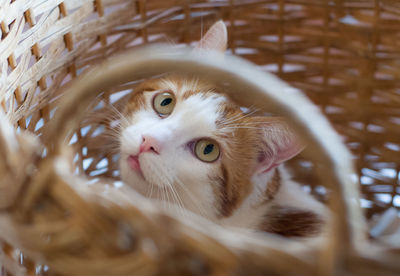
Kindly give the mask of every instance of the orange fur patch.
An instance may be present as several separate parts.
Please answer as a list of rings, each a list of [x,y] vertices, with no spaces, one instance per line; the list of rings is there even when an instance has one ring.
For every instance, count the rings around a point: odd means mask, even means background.
[[[267,120],[264,116],[262,121],[260,117],[252,117],[244,114],[238,106],[230,101],[227,101],[221,104],[221,110],[222,116],[217,123],[217,127],[222,131],[219,142],[223,144],[224,148],[222,155],[222,167],[224,170],[224,184],[220,186],[219,194],[221,215],[225,217],[232,215],[234,209],[239,206],[252,190],[251,179],[254,173],[258,163],[258,158],[266,149],[266,145],[263,139],[261,124]],[[279,188],[280,179],[276,180],[277,184],[272,186],[266,192],[268,197],[275,194]],[[230,130],[226,132],[222,130]]]
[[[260,230],[280,235],[287,237],[308,237],[316,235],[320,233],[323,225],[323,221],[317,214],[312,212],[313,211],[299,209],[292,207],[288,207],[277,205],[271,207],[267,214],[265,215],[264,220],[260,227]]]

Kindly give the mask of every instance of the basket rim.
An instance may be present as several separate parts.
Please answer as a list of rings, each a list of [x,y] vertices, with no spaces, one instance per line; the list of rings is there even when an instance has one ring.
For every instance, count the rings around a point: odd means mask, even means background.
[[[314,149],[309,156],[318,163],[325,163],[327,168],[331,168],[331,173],[325,176],[324,182],[333,192],[331,206],[335,213],[333,226],[335,231],[336,254],[340,255],[351,250],[355,247],[354,241],[360,241],[364,240],[365,225],[358,201],[359,197],[357,182],[351,176],[354,172],[350,154],[328,121],[310,101],[296,89],[291,87],[271,74],[259,71],[253,64],[235,56],[222,56],[216,53],[208,52],[196,53],[189,47],[181,47],[159,44],[144,47],[127,52],[108,59],[83,75],[77,78],[65,91],[65,97],[47,135],[56,141],[56,146],[50,155],[55,155],[59,154],[65,135],[76,129],[79,122],[85,114],[84,109],[93,99],[99,91],[109,88],[119,83],[137,78],[143,78],[166,72],[180,72],[194,74],[217,81],[222,79],[231,83],[232,90],[227,91],[228,96],[238,103],[248,106],[255,103],[256,107],[286,116],[300,134],[313,144]],[[240,90],[250,91],[251,96],[234,93]]]

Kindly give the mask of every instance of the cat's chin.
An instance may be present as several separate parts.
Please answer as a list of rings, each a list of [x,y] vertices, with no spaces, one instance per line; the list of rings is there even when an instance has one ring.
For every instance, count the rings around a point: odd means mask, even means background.
[[[127,162],[120,160],[120,169],[121,179],[124,183],[133,188],[139,193],[146,197],[150,197],[154,198],[154,195],[159,194],[163,191],[166,187],[159,184],[159,182],[152,183],[150,180],[153,178],[148,175],[153,173],[146,169],[146,168],[142,171],[132,170]]]
[[[119,166],[120,171],[121,179],[125,184],[133,188],[138,192],[143,195],[146,195],[146,186],[149,186],[148,185],[142,174],[136,171],[133,171],[126,162],[121,160]]]

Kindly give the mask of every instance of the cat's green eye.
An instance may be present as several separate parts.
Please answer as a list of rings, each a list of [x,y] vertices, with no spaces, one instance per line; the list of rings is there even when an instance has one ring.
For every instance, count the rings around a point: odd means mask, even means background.
[[[194,148],[194,152],[197,157],[201,160],[205,162],[212,162],[218,159],[220,154],[220,152],[219,145],[214,141],[213,140],[204,138],[197,141]]]
[[[164,92],[156,95],[153,99],[153,107],[154,109],[159,115],[164,116],[171,114],[175,106],[175,98],[173,94],[169,92]]]

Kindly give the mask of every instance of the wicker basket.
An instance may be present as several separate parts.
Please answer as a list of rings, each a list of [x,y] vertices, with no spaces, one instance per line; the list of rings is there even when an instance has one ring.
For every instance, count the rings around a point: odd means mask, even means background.
[[[390,207],[399,208],[400,195],[398,154],[400,143],[398,136],[400,119],[398,80],[400,55],[397,49],[400,30],[400,4],[390,0],[280,1],[180,1],[160,0],[146,1],[112,0],[78,1],[0,0],[0,101],[6,116],[0,114],[0,252],[0,275],[102,275],[199,274],[311,275],[315,274],[400,275],[400,249],[365,239],[364,223],[357,203],[358,192],[349,155],[323,116],[296,90],[260,70],[271,71],[305,93],[325,114],[353,152],[361,186],[361,203],[368,219]],[[315,247],[267,235],[258,235],[226,230],[201,220],[184,221],[172,213],[163,213],[147,201],[109,187],[119,179],[112,150],[106,151],[107,137],[100,135],[109,124],[102,115],[110,104],[119,109],[141,79],[171,70],[191,72],[230,87],[230,96],[243,105],[255,104],[266,111],[287,115],[299,132],[313,144],[312,150],[290,163],[298,180],[309,185],[316,196],[326,195],[319,183],[329,190],[330,206],[335,212],[330,235]],[[189,43],[198,40],[202,31],[222,17],[229,27],[230,51],[254,63],[257,67],[232,57],[217,62],[211,55],[199,58],[182,49],[166,46],[141,49],[140,45],[155,42]],[[86,189],[86,183],[98,179],[97,189]]]

